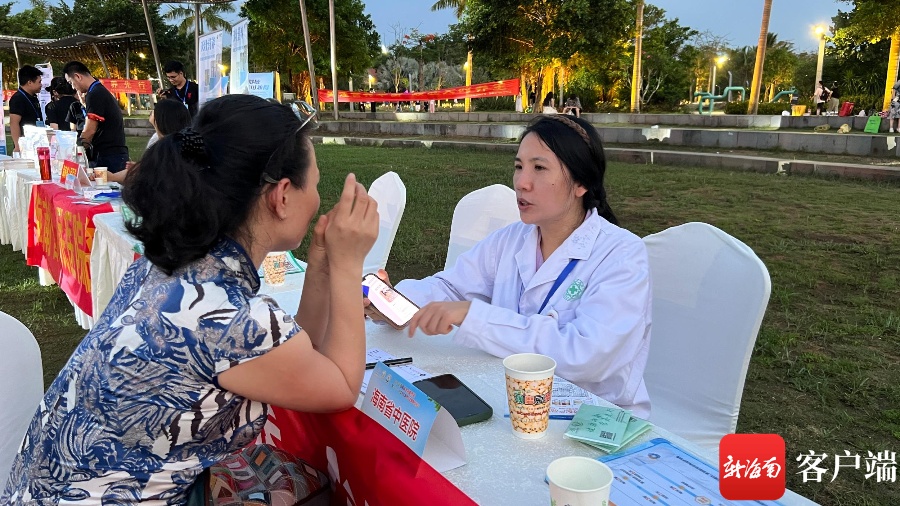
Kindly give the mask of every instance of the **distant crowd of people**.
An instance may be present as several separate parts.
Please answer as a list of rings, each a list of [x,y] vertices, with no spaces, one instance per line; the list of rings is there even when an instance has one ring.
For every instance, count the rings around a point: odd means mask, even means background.
[[[84,146],[91,167],[107,167],[111,181],[121,181],[130,164],[128,148],[125,139],[124,118],[118,100],[90,71],[82,62],[72,61],[63,66],[63,75],[52,78],[49,86],[42,87],[42,70],[27,64],[18,70],[18,89],[9,101],[10,127],[14,153],[20,153],[20,142],[26,125],[42,126],[64,131],[76,131],[79,145]],[[198,112],[199,90],[197,83],[186,79],[183,64],[177,61],[169,61],[164,68],[170,87],[157,90],[159,100],[150,116],[150,122],[155,132],[148,145],[154,143],[158,138],[175,132],[190,125],[192,117]],[[43,89],[51,94],[51,100],[43,109],[37,96]]]

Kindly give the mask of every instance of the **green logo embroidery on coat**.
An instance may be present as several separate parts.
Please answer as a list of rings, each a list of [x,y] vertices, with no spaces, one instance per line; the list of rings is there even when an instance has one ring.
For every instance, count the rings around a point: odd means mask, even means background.
[[[565,301],[572,301],[580,299],[584,292],[585,288],[585,284],[581,279],[576,279],[568,288],[564,297]]]

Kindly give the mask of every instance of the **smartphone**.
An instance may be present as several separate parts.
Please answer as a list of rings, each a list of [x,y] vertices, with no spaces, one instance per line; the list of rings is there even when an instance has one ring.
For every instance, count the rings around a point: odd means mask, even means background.
[[[417,381],[412,384],[421,390],[448,410],[460,427],[485,420],[490,419],[493,413],[491,406],[482,399],[451,373]]]
[[[373,273],[364,276],[362,284],[368,288],[368,298],[371,303],[371,307],[393,327],[398,330],[404,328],[419,309],[416,305],[393,287]]]

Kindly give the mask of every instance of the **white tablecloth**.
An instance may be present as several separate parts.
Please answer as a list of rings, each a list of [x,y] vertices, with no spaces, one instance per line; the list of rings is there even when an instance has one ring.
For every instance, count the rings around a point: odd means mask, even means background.
[[[23,170],[15,170],[15,176],[8,174],[4,183],[4,212],[8,213],[10,241],[14,251],[24,251],[27,244],[28,214],[32,183],[41,180],[37,169],[25,169]]]
[[[33,162],[29,160],[14,160],[10,159],[0,161],[0,244],[12,244],[13,226],[18,230],[19,224],[16,220],[17,215],[16,196],[16,190],[18,181],[17,172],[22,171],[26,171],[36,173]]]
[[[513,505],[520,506],[549,504],[548,486],[544,483],[545,471],[550,462],[560,457],[574,455],[595,458],[605,454],[588,446],[562,437],[570,421],[564,420],[551,420],[547,435],[538,440],[523,440],[513,435],[509,419],[503,418],[506,411],[505,377],[501,359],[477,350],[454,345],[449,336],[426,336],[419,334],[411,339],[387,326],[367,322],[367,347],[382,349],[398,357],[413,357],[415,366],[433,374],[451,373],[455,375],[492,406],[494,413],[490,420],[461,428],[468,464],[443,474],[480,505]],[[629,446],[635,445],[661,436],[718,468],[718,452],[707,452],[686,440],[661,428],[654,428]],[[789,491],[780,501],[783,505],[809,505],[815,503]]]
[[[127,232],[120,212],[99,214],[94,217],[95,232],[92,246],[90,264],[92,309],[95,319],[99,317],[108,304],[119,282],[134,259],[135,252],[139,242]]]

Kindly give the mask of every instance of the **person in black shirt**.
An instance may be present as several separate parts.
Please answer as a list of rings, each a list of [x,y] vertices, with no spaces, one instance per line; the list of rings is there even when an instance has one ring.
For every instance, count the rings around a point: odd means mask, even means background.
[[[83,101],[83,96],[80,92],[76,92],[76,99],[69,107],[65,120],[67,123],[75,125],[75,129],[79,139],[86,123],[86,112]],[[93,154],[89,154],[89,160],[92,155]]]
[[[56,94],[55,101],[47,105],[47,120],[51,128],[62,131],[72,131],[71,123],[68,119],[68,115],[73,104],[79,102],[75,96],[75,91],[70,84],[65,81],[65,78],[60,77],[53,80],[55,85],[52,91]]]
[[[44,126],[44,117],[42,113],[40,103],[36,95],[41,89],[42,71],[32,66],[26,65],[18,70],[19,90],[9,99],[10,131],[14,146],[13,152],[20,152],[19,140],[23,133],[23,125],[30,125]]]
[[[95,79],[83,63],[77,61],[73,61],[66,64],[63,70],[67,81],[77,90],[84,94],[87,117],[84,129],[81,134],[80,142],[93,152],[94,166],[108,168],[109,172],[118,172],[124,169],[129,156],[125,138],[124,123],[121,109],[114,96]]]
[[[64,81],[64,78],[60,77],[53,77],[49,86],[43,89],[51,94],[51,100],[45,106],[44,111],[45,125],[55,130],[58,129],[58,125],[59,121],[55,111],[56,103],[58,99],[58,95],[55,90],[61,80]]]
[[[58,130],[65,131],[72,131],[72,122],[68,120],[69,113],[73,105],[77,104],[79,110],[81,105],[76,97],[74,88],[63,78],[62,82],[57,86],[55,90],[58,96],[58,100],[54,109],[58,125]]]
[[[170,61],[163,67],[167,78],[172,86],[166,90],[161,89],[158,91],[160,98],[168,98],[179,100],[187,108],[193,118],[196,114],[198,109],[199,97],[199,88],[196,82],[187,80],[184,74],[184,68],[181,62],[175,61]]]

